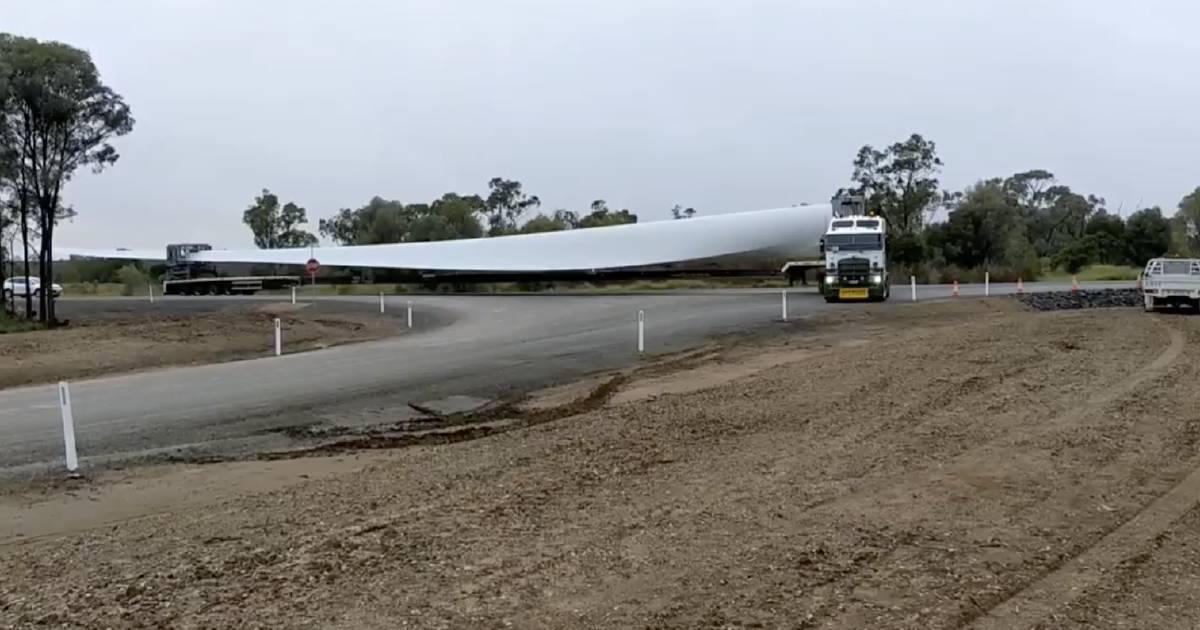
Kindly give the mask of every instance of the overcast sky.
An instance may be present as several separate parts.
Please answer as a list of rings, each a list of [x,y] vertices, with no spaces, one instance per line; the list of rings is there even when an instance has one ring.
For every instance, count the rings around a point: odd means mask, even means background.
[[[597,197],[639,213],[643,221],[665,218],[675,202],[709,214],[824,201],[849,179],[853,155],[862,144],[886,145],[916,131],[935,141],[945,165],[942,186],[956,189],[983,178],[1043,167],[1078,191],[1107,197],[1111,208],[1158,204],[1172,211],[1180,198],[1200,184],[1199,2],[1180,1],[748,0],[439,0],[417,1],[241,0],[0,0],[0,31],[69,43],[90,51],[106,82],[127,98],[138,124],[118,142],[121,160],[102,175],[81,174],[67,192],[80,216],[60,231],[60,246],[158,247],[167,242],[204,241],[223,248],[252,245],[240,213],[264,187],[307,208],[310,222],[378,195],[410,202],[427,202],[444,192],[483,193],[491,176],[519,179],[546,209],[581,209]]]

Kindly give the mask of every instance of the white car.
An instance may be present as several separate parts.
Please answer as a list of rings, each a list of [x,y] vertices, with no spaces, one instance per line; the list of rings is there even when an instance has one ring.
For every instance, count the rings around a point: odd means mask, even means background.
[[[24,298],[32,290],[31,295],[36,298],[42,294],[40,279],[36,277],[14,277],[5,280],[3,284],[3,296],[4,300],[9,300],[15,297]],[[51,294],[54,299],[60,297],[63,293],[63,289],[57,282],[51,285]]]

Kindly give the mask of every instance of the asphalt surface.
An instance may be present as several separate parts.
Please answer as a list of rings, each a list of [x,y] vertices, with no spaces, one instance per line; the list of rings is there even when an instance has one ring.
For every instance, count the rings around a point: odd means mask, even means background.
[[[389,298],[391,316],[400,314],[407,300],[414,305],[415,330],[393,339],[331,348],[314,352],[211,365],[180,367],[80,381],[71,384],[78,447],[84,466],[116,465],[146,457],[232,455],[287,445],[275,429],[316,423],[365,424],[383,421],[405,409],[407,401],[436,401],[458,396],[481,400],[509,395],[628,365],[640,360],[636,349],[637,311],[645,311],[647,354],[684,350],[721,334],[780,331],[781,299],[779,290],[718,290],[702,292],[567,295],[401,296]],[[56,386],[48,385],[0,391],[0,473],[23,475],[62,466],[63,441]],[[159,298],[153,307],[144,298],[63,299],[58,309],[63,317],[82,317],[105,310],[150,310],[182,312],[219,308],[238,298]],[[798,288],[789,293],[790,318],[837,309],[862,308],[853,304],[826,304],[812,289]],[[317,298],[319,308],[377,310],[377,296]],[[919,286],[918,300],[951,297],[950,286]],[[895,287],[892,300],[875,308],[900,308],[912,298],[908,287]],[[1029,283],[1027,291],[1066,290],[1070,286]],[[984,295],[984,286],[961,286],[961,296]],[[992,296],[1015,292],[1015,285],[991,285]],[[1131,286],[1127,283],[1089,284],[1086,288]],[[240,298],[277,301],[281,298]]]

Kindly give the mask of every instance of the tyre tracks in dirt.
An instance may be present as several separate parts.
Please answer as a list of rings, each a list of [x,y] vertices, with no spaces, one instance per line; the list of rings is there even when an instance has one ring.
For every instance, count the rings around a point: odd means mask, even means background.
[[[1038,627],[1055,613],[1113,574],[1119,565],[1143,553],[1174,525],[1200,504],[1200,466],[1195,466],[1188,475],[1165,494],[1151,502],[1131,518],[1041,578],[1003,600],[963,626],[975,630],[1012,630]],[[1113,389],[1105,392],[1087,408],[1070,414],[1080,417],[1093,412],[1096,406],[1110,403],[1130,393],[1178,361],[1186,349],[1186,337],[1178,327],[1161,323],[1169,336],[1169,346],[1150,364]]]

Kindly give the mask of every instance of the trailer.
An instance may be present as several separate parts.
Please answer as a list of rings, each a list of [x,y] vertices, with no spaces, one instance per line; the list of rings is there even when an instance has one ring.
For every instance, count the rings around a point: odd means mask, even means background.
[[[167,245],[167,267],[162,286],[162,294],[167,295],[250,295],[263,290],[280,290],[300,286],[301,280],[300,276],[238,276],[232,277],[219,275],[214,265],[210,263],[196,262],[190,259],[191,254],[212,249],[208,244],[189,243]]]
[[[250,295],[263,290],[279,290],[299,286],[302,280],[297,276],[246,276],[242,277],[215,277],[169,280],[163,280],[162,293],[165,295]]]

